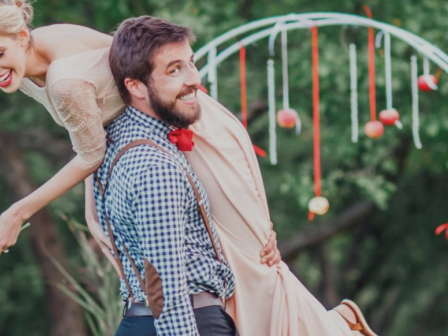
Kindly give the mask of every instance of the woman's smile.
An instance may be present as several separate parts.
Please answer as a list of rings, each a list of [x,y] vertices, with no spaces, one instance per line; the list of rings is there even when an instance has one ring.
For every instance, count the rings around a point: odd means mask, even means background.
[[[9,71],[5,73],[0,76],[0,87],[8,87],[12,82],[13,78],[13,74],[12,70],[9,70]]]

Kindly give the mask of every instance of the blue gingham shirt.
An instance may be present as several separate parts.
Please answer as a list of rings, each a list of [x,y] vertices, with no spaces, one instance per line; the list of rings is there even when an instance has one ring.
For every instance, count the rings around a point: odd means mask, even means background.
[[[124,112],[107,127],[107,131],[113,143],[109,141],[104,162],[98,171],[99,180],[104,185],[112,162],[120,150],[130,142],[140,139],[150,139],[169,152],[171,156],[152,146],[142,145],[128,150],[115,165],[105,197],[101,196],[97,183],[94,183],[95,200],[101,225],[107,235],[107,226],[104,213],[106,211],[110,221],[122,263],[134,297],[138,301],[144,301],[146,297],[122,248],[124,243],[144,279],[144,257],[157,269],[162,281],[164,302],[162,313],[155,323],[158,336],[199,335],[189,295],[204,292],[208,292],[228,298],[234,294],[234,277],[223,256],[216,231],[211,220],[209,200],[202,186],[182,153],[168,139],[168,134],[171,130],[167,124],[128,106]],[[218,261],[204,223],[199,212],[196,198],[186,174],[185,169],[190,173],[205,203],[207,214],[212,226],[213,235],[223,262]],[[125,301],[129,296],[125,282],[121,280],[121,295]]]

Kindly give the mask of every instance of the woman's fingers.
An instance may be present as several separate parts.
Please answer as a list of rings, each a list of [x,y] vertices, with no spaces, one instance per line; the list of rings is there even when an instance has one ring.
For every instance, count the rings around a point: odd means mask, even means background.
[[[260,254],[261,257],[264,257],[269,254],[274,250],[277,248],[277,244],[276,233],[275,231],[271,230],[271,233],[269,237],[268,241],[266,245],[263,249]]]
[[[100,246],[103,253],[107,258],[109,261],[113,266],[117,273],[120,278],[121,276],[121,271],[117,261],[113,255],[112,255],[111,251],[108,246],[104,245],[100,243]]]
[[[16,244],[19,235],[21,230],[21,226],[24,220],[20,220],[16,214],[16,212],[10,208],[0,215],[0,255],[3,253],[9,253],[8,248]]]
[[[262,258],[262,264],[268,264],[268,266],[272,266],[273,265],[273,261],[275,257],[276,253],[276,249],[273,249],[266,255]]]
[[[270,262],[273,263],[269,266],[278,265],[281,261],[281,254],[279,250],[277,249],[274,257],[272,261]]]
[[[270,236],[266,245],[263,249],[260,254],[261,258],[261,262],[262,264],[266,264],[270,267],[279,264],[281,260],[281,256],[280,252],[277,247],[277,237],[276,233],[272,228],[272,224],[271,226],[271,232]]]
[[[276,259],[275,258],[277,251],[277,245],[276,232],[272,230],[271,231],[271,233],[268,242],[261,252],[260,255],[262,259],[261,258],[261,263],[263,264],[267,264],[271,267],[275,263]]]

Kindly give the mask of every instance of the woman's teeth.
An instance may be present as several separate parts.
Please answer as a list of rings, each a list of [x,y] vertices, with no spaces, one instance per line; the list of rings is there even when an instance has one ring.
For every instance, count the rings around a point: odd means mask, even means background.
[[[0,82],[4,82],[8,81],[11,74],[11,71],[8,72],[4,74],[4,75],[0,77]]]

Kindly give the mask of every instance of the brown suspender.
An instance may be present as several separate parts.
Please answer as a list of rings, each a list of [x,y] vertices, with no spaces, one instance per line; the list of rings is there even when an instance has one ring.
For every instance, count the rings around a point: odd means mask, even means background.
[[[104,189],[96,172],[95,177],[98,184],[101,195],[104,197],[109,184],[109,179],[113,171],[114,167],[123,154],[132,148],[141,145],[149,145],[157,148],[171,156],[171,154],[153,141],[146,139],[142,139],[131,142],[121,149],[113,161],[106,178],[106,183]],[[204,201],[200,195],[199,191],[189,172],[185,169],[187,177],[193,189],[199,208],[201,216],[204,222],[216,256],[219,262],[223,263],[218,252],[217,246],[212,233],[210,222],[207,215],[204,203]],[[109,219],[106,211],[105,217],[109,236],[113,246],[114,256],[119,266],[121,274],[120,276],[125,282],[130,296],[129,299],[133,299],[132,291],[129,283],[125,275],[124,268],[120,258],[119,257],[119,252],[115,240]],[[122,246],[128,258],[137,277],[143,291],[145,291],[145,284],[140,274],[125,245],[123,244]]]

